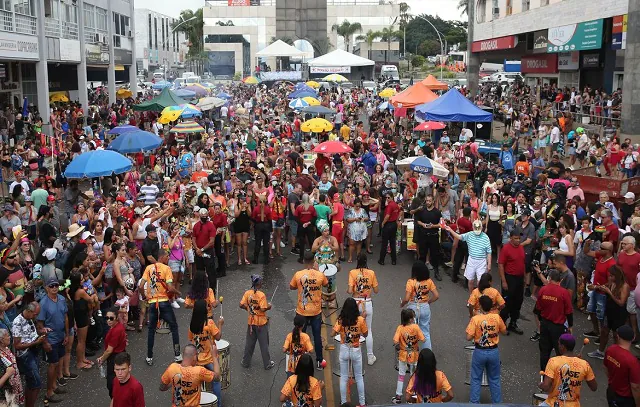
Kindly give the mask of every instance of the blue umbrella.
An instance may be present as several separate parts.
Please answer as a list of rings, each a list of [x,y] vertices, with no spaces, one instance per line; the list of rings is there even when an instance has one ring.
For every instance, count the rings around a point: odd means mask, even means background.
[[[317,98],[318,96],[316,92],[312,92],[307,90],[301,89],[302,90],[297,90],[289,94],[288,97],[290,99],[300,98],[309,97]]]
[[[228,99],[232,98],[232,96],[224,92],[221,92],[217,94],[216,97],[223,99]]]
[[[143,130],[139,130],[137,131],[129,131],[121,134],[108,145],[108,150],[113,150],[124,154],[144,151],[153,150],[162,144],[162,139],[154,134]]]
[[[172,92],[177,96],[186,99],[190,99],[195,98],[196,94],[197,93],[187,89],[181,88],[182,89],[172,90]]]
[[[173,85],[169,82],[165,81],[158,81],[152,85],[152,89],[159,90],[161,90],[168,87],[170,87]]]
[[[414,171],[423,174],[430,174],[440,178],[446,178],[448,175],[448,170],[444,166],[433,160],[425,156],[422,156],[417,158],[410,163],[410,168]]]
[[[27,97],[24,97],[23,102],[22,114],[25,119],[28,115],[28,101]]]
[[[302,99],[298,98],[293,100],[289,103],[289,108],[296,110],[300,110],[301,109],[309,106],[309,103]]]
[[[377,109],[380,110],[380,111],[389,109],[390,110],[394,110],[393,106],[387,101],[385,101],[378,105]]]
[[[72,160],[65,170],[64,174],[66,178],[93,178],[103,176],[109,176],[113,174],[120,174],[129,171],[133,165],[130,159],[115,151],[107,150],[96,150],[87,152],[81,154]]]
[[[296,91],[301,90],[315,92],[315,90],[309,86],[304,82],[297,82],[295,86]]]
[[[335,110],[330,109],[320,105],[317,106],[309,106],[302,109],[302,112],[306,113],[315,114],[323,114],[323,115],[336,113]]]
[[[116,134],[116,135],[132,131],[136,131],[140,130],[138,127],[130,125],[120,125],[122,126],[117,126],[111,129],[106,133],[109,134]]]

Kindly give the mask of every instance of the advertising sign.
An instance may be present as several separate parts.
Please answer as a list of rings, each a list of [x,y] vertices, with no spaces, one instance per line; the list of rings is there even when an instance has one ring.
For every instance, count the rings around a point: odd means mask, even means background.
[[[599,54],[583,54],[582,57],[582,68],[598,68],[600,65],[600,58]]]
[[[514,48],[517,44],[517,36],[507,36],[491,39],[472,42],[472,52],[480,52],[491,51]]]
[[[78,40],[59,39],[60,57],[60,61],[74,61],[79,62],[81,59],[80,44]]]
[[[351,69],[350,65],[345,67],[310,67],[310,73],[315,74],[323,74],[340,73],[338,74],[347,73],[351,73]]]
[[[86,60],[86,64],[103,65],[108,65],[110,61],[109,49],[107,45],[89,44],[85,44]]]
[[[250,4],[250,0],[228,0],[228,6],[249,6]]]
[[[603,20],[599,19],[580,23],[567,25],[548,29],[548,41],[547,52],[552,53],[571,51],[600,49],[602,45],[603,25]]]
[[[533,42],[533,53],[546,53],[548,44],[548,30],[539,30],[534,33]]]
[[[39,51],[37,37],[28,36],[4,32],[0,32],[0,54],[7,58],[14,59],[12,58],[39,60]]]
[[[612,36],[612,42],[611,49],[616,50],[621,50],[626,49],[627,27],[628,15],[622,15],[613,17]]]
[[[116,64],[127,65],[131,65],[132,63],[132,52],[133,51],[124,49],[114,48],[114,63]]]
[[[543,54],[545,55],[528,56],[522,57],[521,62],[521,73],[558,73],[558,54]]]
[[[574,71],[579,69],[579,51],[575,51],[571,52],[566,52],[558,53],[558,70],[563,71]]]

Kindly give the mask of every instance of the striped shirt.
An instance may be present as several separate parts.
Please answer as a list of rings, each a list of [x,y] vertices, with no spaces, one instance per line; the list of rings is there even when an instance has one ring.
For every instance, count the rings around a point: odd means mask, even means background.
[[[160,191],[158,187],[154,184],[148,185],[145,184],[140,187],[139,194],[144,197],[145,205],[149,205],[155,203],[158,195]]]
[[[486,259],[486,256],[492,253],[490,240],[486,233],[481,233],[480,235],[476,235],[473,231],[461,234],[461,240],[467,242],[468,247],[469,257],[476,259]]]

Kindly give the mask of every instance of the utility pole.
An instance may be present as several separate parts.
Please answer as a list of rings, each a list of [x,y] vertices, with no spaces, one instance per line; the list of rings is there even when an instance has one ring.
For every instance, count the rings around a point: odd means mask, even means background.
[[[472,98],[475,98],[478,92],[479,73],[480,67],[480,61],[478,56],[472,52],[472,46],[474,39],[475,6],[475,0],[468,0],[467,14],[468,16],[468,34],[467,47],[468,61],[466,69],[467,71],[467,84],[469,92]]]

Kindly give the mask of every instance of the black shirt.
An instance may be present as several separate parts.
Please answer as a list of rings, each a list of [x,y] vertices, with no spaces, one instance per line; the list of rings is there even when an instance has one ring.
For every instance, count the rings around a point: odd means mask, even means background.
[[[291,204],[293,204],[295,210],[300,203],[300,199],[297,194],[293,192],[288,195],[287,203],[288,201],[288,208],[287,208],[289,215],[289,219],[291,220],[295,220],[295,212],[291,210]]]
[[[380,213],[383,214],[386,207],[386,197],[385,199],[386,194],[390,194],[392,192],[392,188],[391,187],[387,187],[383,185],[379,190],[380,208]]]
[[[215,186],[213,185],[217,184],[220,186],[222,185],[223,177],[222,173],[218,172],[219,173],[213,173],[209,174],[207,178],[210,185]]]
[[[440,211],[434,207],[433,209],[429,210],[425,207],[416,213],[416,222],[419,221],[426,224],[438,224],[442,216]],[[438,229],[423,229],[423,234],[426,236],[437,236]]]
[[[145,262],[145,267],[153,263],[148,262],[147,256],[152,256],[157,262],[160,246],[159,248],[159,243],[157,239],[151,239],[148,237],[144,239],[142,247],[142,252]]]

